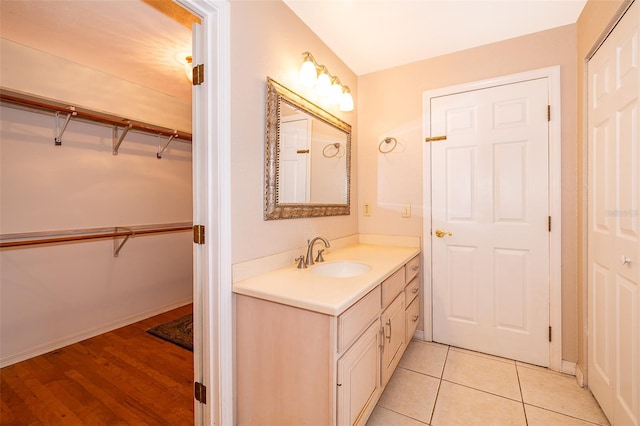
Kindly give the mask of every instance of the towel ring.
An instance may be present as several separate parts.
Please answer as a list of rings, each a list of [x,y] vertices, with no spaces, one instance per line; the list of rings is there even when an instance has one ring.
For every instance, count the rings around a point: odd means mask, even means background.
[[[396,138],[392,137],[387,137],[381,141],[378,148],[381,153],[385,154],[391,152],[395,149],[397,145],[397,141]],[[392,144],[390,148],[383,150],[383,144],[387,145]]]
[[[323,149],[322,153],[324,157],[328,158],[332,158],[337,156],[340,151],[340,143],[336,143],[332,144],[327,144]],[[327,154],[328,148],[332,148],[331,147],[335,148],[335,152],[333,154],[329,155]]]

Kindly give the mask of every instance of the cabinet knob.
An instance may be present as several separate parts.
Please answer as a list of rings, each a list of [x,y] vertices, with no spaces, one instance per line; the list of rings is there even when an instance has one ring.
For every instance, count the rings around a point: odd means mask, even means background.
[[[417,288],[412,289],[412,293],[415,294],[420,290],[416,287]]]
[[[412,319],[413,322],[417,322],[417,321],[419,317],[419,315],[414,315]]]
[[[631,258],[627,257],[623,255],[621,259],[621,264],[623,265],[632,263],[631,262]]]

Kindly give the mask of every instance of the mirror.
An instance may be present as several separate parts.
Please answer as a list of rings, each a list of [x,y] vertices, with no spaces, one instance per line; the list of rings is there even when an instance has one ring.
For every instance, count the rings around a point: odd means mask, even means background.
[[[351,126],[306,99],[267,77],[266,112],[265,190],[265,220],[342,215],[350,215],[350,160]]]

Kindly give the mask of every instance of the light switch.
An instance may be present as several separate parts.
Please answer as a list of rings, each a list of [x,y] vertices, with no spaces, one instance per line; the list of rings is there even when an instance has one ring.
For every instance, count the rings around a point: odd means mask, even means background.
[[[403,218],[407,218],[411,217],[411,205],[409,204],[402,206],[402,216]]]

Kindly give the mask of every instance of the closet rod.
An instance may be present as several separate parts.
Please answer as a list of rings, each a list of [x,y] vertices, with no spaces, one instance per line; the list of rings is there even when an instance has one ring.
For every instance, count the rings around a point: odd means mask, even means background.
[[[76,118],[98,122],[105,124],[124,127],[131,125],[131,129],[143,132],[176,137],[184,141],[192,141],[192,134],[173,130],[139,122],[131,121],[92,111],[79,109],[76,107],[58,105],[30,97],[23,96],[3,90],[0,92],[0,100],[10,103],[43,110],[71,114]]]
[[[188,222],[183,223],[178,223],[133,227],[119,227],[83,229],[78,230],[43,232],[39,232],[16,234],[8,234],[0,235],[0,248],[4,248],[45,244],[70,242],[77,241],[99,239],[135,236],[150,234],[184,231],[192,229],[192,224]]]

